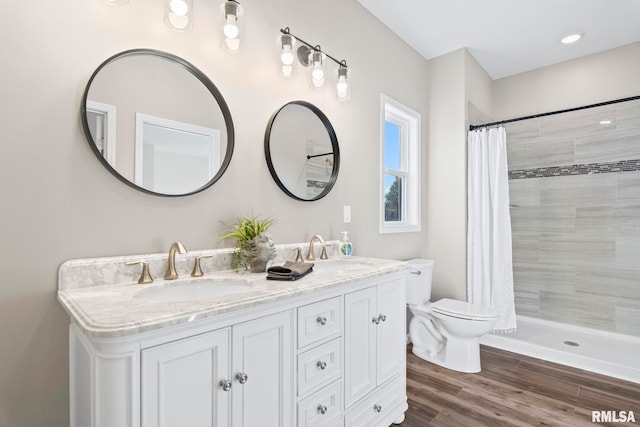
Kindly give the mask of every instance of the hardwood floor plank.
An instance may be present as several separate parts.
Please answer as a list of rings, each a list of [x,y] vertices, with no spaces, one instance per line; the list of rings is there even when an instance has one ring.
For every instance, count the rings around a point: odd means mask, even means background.
[[[403,427],[452,427],[551,426],[555,427],[609,425],[591,422],[592,411],[608,410],[623,411],[635,411],[637,421],[626,425],[640,425],[640,385],[489,347],[481,347],[482,371],[474,375],[452,371],[425,361],[412,354],[408,345],[407,352],[407,392],[409,407]]]

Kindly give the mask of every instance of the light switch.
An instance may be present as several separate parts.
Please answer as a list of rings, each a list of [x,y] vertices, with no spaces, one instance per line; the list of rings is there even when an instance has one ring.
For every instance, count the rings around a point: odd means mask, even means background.
[[[347,205],[345,205],[343,209],[343,218],[344,223],[351,223],[351,206]]]

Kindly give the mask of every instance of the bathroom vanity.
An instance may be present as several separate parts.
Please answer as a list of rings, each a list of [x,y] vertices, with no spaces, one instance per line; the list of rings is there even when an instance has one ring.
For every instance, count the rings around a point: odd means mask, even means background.
[[[405,286],[407,263],[369,258],[330,259],[316,262],[313,272],[299,281],[270,281],[263,274],[240,274],[224,270],[230,251],[207,251],[214,257],[203,261],[206,275],[195,279],[187,274],[197,252],[178,259],[179,280],[158,280],[146,285],[135,284],[136,273],[124,263],[141,259],[148,260],[153,277],[159,277],[166,254],[70,261],[61,265],[58,298],[71,317],[69,330],[71,425],[76,427],[97,426],[191,426],[385,426],[402,421],[407,407],[405,345]]]

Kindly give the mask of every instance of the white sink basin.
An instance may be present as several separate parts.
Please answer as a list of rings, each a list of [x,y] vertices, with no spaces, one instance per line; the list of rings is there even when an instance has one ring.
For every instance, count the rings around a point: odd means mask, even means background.
[[[148,288],[137,293],[134,297],[147,300],[156,301],[186,301],[213,298],[251,291],[252,287],[248,282],[237,280],[208,280],[183,284],[179,283],[158,287]]]
[[[342,271],[350,271],[366,269],[373,266],[370,264],[358,261],[346,259],[335,259],[333,260],[322,260],[314,262],[314,270],[325,271],[333,270],[337,272]]]

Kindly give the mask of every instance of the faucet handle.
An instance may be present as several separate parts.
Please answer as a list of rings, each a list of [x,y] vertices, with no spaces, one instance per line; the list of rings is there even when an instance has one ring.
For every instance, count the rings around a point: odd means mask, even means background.
[[[203,272],[201,268],[201,265],[200,260],[203,258],[210,258],[214,255],[202,255],[200,256],[196,256],[194,264],[194,267],[191,273],[192,278],[193,277],[199,277],[203,276]]]
[[[324,260],[328,259],[328,257],[326,251],[326,247],[324,243],[322,246],[322,250],[321,254],[320,259]]]
[[[301,249],[298,247],[296,251],[296,255],[295,262],[300,262],[300,263],[304,262],[304,258],[303,260]]]
[[[141,264],[142,266],[142,271],[140,276],[137,282],[139,284],[148,284],[153,282],[153,278],[151,276],[149,272],[149,267],[147,262],[140,260],[138,261],[127,262],[126,265],[131,266]]]

